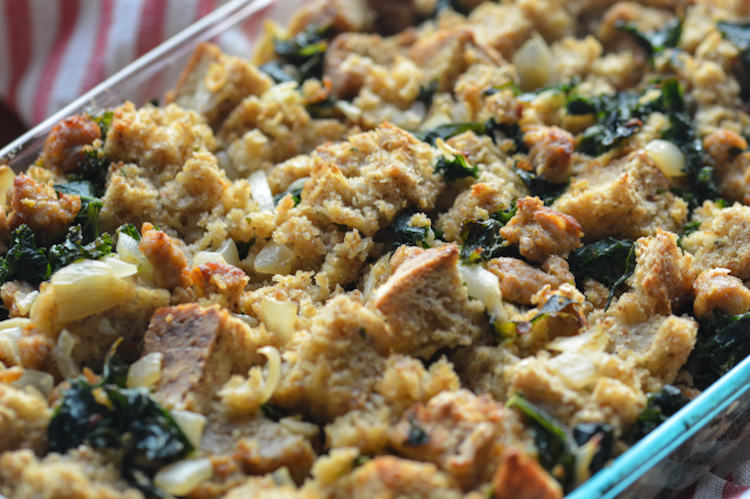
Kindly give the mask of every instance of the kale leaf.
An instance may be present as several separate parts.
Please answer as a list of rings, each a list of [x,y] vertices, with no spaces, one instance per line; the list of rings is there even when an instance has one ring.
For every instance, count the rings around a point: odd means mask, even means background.
[[[278,205],[278,204],[287,194],[291,194],[295,207],[301,202],[301,193],[304,187],[299,187],[297,188],[291,188],[284,192],[277,194],[273,197],[274,205]]]
[[[489,260],[501,256],[519,256],[516,249],[504,244],[505,241],[500,234],[500,230],[517,212],[517,207],[514,201],[509,208],[492,214],[490,218],[483,221],[471,220],[464,223],[460,234],[462,242],[460,250],[460,258],[466,263],[471,264]]]
[[[677,388],[671,385],[665,385],[661,391],[657,393],[649,395],[647,405],[639,415],[628,436],[628,442],[632,445],[655,429],[689,402],[689,399]]]
[[[137,241],[141,241],[141,236],[137,228],[132,223],[124,224],[117,229],[118,234],[122,233],[129,236]]]
[[[395,219],[391,226],[394,233],[394,248],[402,245],[415,246],[426,248],[430,247],[427,241],[430,231],[430,225],[420,226],[416,226],[411,225],[411,219],[415,212],[410,210],[404,213]]]
[[[549,205],[562,195],[567,187],[569,183],[554,183],[539,177],[536,173],[519,168],[516,168],[516,172],[527,187],[531,195],[539,197],[543,201],[545,205]]]
[[[435,171],[441,173],[445,181],[449,183],[452,183],[463,178],[469,177],[478,178],[478,166],[469,164],[466,158],[463,154],[455,154],[453,159],[449,159],[442,155],[438,160],[435,167]]]
[[[413,415],[410,414],[408,418],[409,428],[407,436],[407,440],[403,443],[408,446],[415,447],[426,445],[430,442],[430,436],[414,419]]]
[[[37,247],[34,234],[26,224],[20,226],[12,232],[9,249],[5,256],[0,257],[0,283],[19,279],[36,284],[48,278],[50,274],[48,260],[44,248]]]
[[[114,117],[114,113],[110,110],[104,110],[97,114],[89,114],[87,117],[99,126],[102,140],[105,140],[106,136],[111,125]]]
[[[608,307],[616,291],[634,272],[636,263],[635,255],[636,243],[627,239],[618,240],[612,237],[608,237],[594,243],[586,245],[572,252],[569,257],[568,261],[571,271],[576,278],[579,288],[583,286],[585,280],[591,278],[605,284],[610,290],[605,309]]]
[[[63,267],[80,259],[98,259],[112,253],[112,239],[106,232],[93,241],[85,244],[80,224],[69,228],[65,241],[50,247],[48,254],[50,275]]]
[[[81,202],[81,208],[74,219],[73,223],[81,226],[83,231],[83,235],[86,241],[92,241],[99,237],[99,230],[98,223],[99,213],[103,205],[101,199],[96,196],[95,187],[90,181],[82,180],[68,182],[67,184],[58,184],[54,185],[54,189],[59,193],[70,195],[79,195]]]
[[[95,197],[101,196],[105,193],[107,175],[110,163],[103,154],[101,150],[90,148],[84,149],[85,157],[84,162],[79,162],[79,170],[69,176],[69,184],[78,181],[86,181],[91,183],[93,190],[91,193]]]
[[[453,123],[443,124],[423,132],[417,133],[416,135],[419,140],[423,141],[435,146],[437,139],[447,140],[452,137],[470,130],[479,135],[485,134],[486,128],[485,123],[473,122],[464,122],[460,123]]]
[[[439,88],[439,84],[437,80],[433,79],[428,83],[424,85],[420,85],[419,92],[416,101],[421,102],[425,104],[426,108],[429,108],[432,104],[435,94]]]
[[[259,66],[259,69],[265,73],[273,79],[275,83],[282,83],[292,81],[296,82],[298,80],[296,78],[287,73],[285,69],[282,64],[278,61],[272,61]]]
[[[301,83],[310,78],[322,79],[325,55],[328,47],[328,43],[325,38],[328,28],[309,25],[306,29],[288,40],[274,40],[274,50],[282,62],[293,66],[299,71],[299,78],[294,78]]]
[[[278,406],[270,402],[266,402],[260,406],[260,408],[266,418],[270,419],[277,422],[281,419],[287,416],[286,412]]]
[[[739,59],[739,74],[738,80],[742,88],[742,97],[746,100],[750,98],[750,82],[747,80],[750,79],[750,23],[735,23],[724,21],[717,22],[717,27],[726,38],[740,50]]]
[[[576,454],[578,450],[578,446],[569,430],[561,423],[545,411],[518,394],[514,394],[506,403],[507,408],[516,408],[527,420],[538,451],[540,464],[547,470],[562,484],[565,491],[569,491],[575,485],[576,475]]]
[[[666,49],[677,47],[682,33],[683,24],[681,18],[674,18],[658,30],[651,32],[642,32],[632,23],[620,20],[615,23],[614,27],[632,35],[638,45],[645,50],[650,60],[652,61],[653,55]]]
[[[105,375],[99,383],[91,384],[83,376],[70,381],[70,388],[63,391],[60,403],[55,409],[47,431],[51,451],[62,453],[84,444],[96,449],[113,449],[120,456],[121,475],[136,487],[146,493],[159,493],[150,480],[159,469],[188,455],[194,448],[172,418],[150,395],[147,389],[140,388],[126,389],[124,383],[122,365],[110,356],[105,367]]]
[[[591,461],[589,467],[589,471],[593,474],[601,470],[614,455],[614,446],[615,442],[614,429],[612,425],[605,423],[591,423],[586,422],[577,424],[573,429],[573,437],[578,446],[582,446],[598,435],[600,439],[598,448]]]
[[[712,320],[700,323],[697,344],[687,361],[685,367],[693,376],[693,383],[696,388],[705,389],[750,354],[750,313],[736,315],[725,315]]]

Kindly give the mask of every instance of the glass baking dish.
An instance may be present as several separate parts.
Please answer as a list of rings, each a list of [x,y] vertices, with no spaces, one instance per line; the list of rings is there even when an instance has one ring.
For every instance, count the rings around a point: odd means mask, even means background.
[[[750,358],[747,358],[666,422],[570,494],[568,499],[580,499],[596,497],[631,497],[635,498],[668,497],[691,485],[750,433]],[[202,42],[211,41],[229,29],[258,18],[275,0],[232,0],[139,59],[88,92],[1,150],[0,161],[6,162],[18,172],[31,164],[41,152],[45,137],[60,120],[91,108],[96,109],[117,106],[127,99],[141,106],[152,98],[163,95],[172,85],[193,49]],[[232,53],[232,47],[221,47],[228,52]]]

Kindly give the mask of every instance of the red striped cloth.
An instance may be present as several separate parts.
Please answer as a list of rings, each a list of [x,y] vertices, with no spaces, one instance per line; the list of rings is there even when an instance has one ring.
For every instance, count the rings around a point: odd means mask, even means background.
[[[103,80],[228,0],[0,0],[0,98],[30,126],[43,120]],[[750,499],[750,443],[740,446],[721,463],[681,494],[680,499]],[[262,25],[263,16],[257,16],[240,27],[222,36],[222,45],[243,47],[238,53],[246,53]],[[261,13],[282,22],[305,0],[277,0],[275,4]]]

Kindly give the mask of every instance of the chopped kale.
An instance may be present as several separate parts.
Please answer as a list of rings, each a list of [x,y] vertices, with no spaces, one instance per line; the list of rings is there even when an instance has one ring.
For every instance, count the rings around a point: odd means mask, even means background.
[[[122,233],[129,236],[137,241],[141,241],[141,236],[137,228],[132,223],[128,223],[121,226],[116,230],[118,234]]]
[[[689,399],[677,388],[671,385],[665,385],[663,389],[659,392],[648,396],[647,406],[639,415],[629,434],[628,442],[632,445],[655,429],[689,402]]]
[[[528,334],[536,323],[546,318],[561,315],[569,315],[569,312],[563,311],[571,305],[578,304],[575,300],[559,295],[552,295],[538,311],[536,315],[529,321],[514,321],[501,323],[490,320],[493,327],[493,335],[498,342],[503,343],[511,343],[520,335]]]
[[[274,204],[277,205],[287,194],[291,195],[296,207],[301,201],[301,193],[304,187],[299,187],[297,188],[291,188],[284,192],[278,194],[273,197]]]
[[[58,184],[54,185],[54,189],[59,193],[71,195],[79,195],[81,202],[81,207],[74,220],[73,223],[82,227],[83,231],[83,235],[86,241],[92,241],[99,237],[98,219],[100,210],[103,206],[101,199],[96,197],[95,188],[91,182],[84,180],[70,181],[66,184]]]
[[[589,467],[589,471],[593,474],[601,470],[614,455],[614,445],[615,441],[614,434],[614,427],[606,423],[580,423],[573,428],[573,436],[578,446],[582,446],[598,435],[600,439],[598,448],[591,461]]]
[[[750,354],[750,312],[739,315],[725,315],[713,320],[701,322],[699,328],[697,344],[687,361],[685,367],[693,376],[693,383],[696,388],[705,389]]]
[[[106,186],[106,181],[110,163],[104,156],[101,150],[89,148],[85,150],[85,158],[83,162],[78,162],[79,170],[69,176],[69,183],[80,181],[85,181],[90,182],[93,187],[93,195],[100,196],[104,194]]]
[[[322,79],[324,59],[328,46],[325,36],[328,30],[326,27],[320,27],[310,24],[306,29],[293,37],[285,40],[274,40],[274,50],[282,62],[293,65],[299,72],[300,77],[297,81],[301,82],[311,78]]]
[[[85,244],[80,224],[69,228],[65,241],[50,247],[48,254],[50,275],[59,269],[80,259],[98,259],[112,253],[112,241],[110,235],[105,233],[93,241]]]
[[[313,119],[327,119],[332,118],[337,111],[335,100],[329,96],[324,99],[319,101],[307,103],[306,108],[307,111]]]
[[[416,101],[424,103],[427,109],[431,106],[435,95],[439,87],[438,81],[435,78],[428,83],[424,85],[420,85],[419,92]]]
[[[699,230],[700,228],[701,222],[695,221],[694,222],[690,222],[685,224],[682,229],[682,237],[686,237]]]
[[[486,129],[486,134],[496,143],[498,142],[498,138],[504,137],[512,140],[518,153],[525,152],[529,152],[524,140],[524,134],[518,123],[497,123],[494,118],[490,118],[485,125]],[[498,133],[502,135],[499,137]]]
[[[275,83],[282,83],[292,81],[298,81],[295,77],[286,72],[286,71],[282,64],[278,61],[273,61],[259,66],[259,69],[264,72],[273,79]]]
[[[467,122],[463,123],[452,123],[441,125],[420,133],[416,134],[417,138],[434,146],[438,138],[445,140],[470,130],[478,135],[482,135],[485,133],[486,127],[484,123],[474,122]]]
[[[462,227],[461,234],[462,244],[460,250],[460,257],[466,263],[477,263],[501,256],[518,256],[515,248],[505,245],[504,240],[500,234],[500,229],[518,212],[515,200],[508,209],[499,211],[491,215],[490,219],[483,221],[466,221]]]
[[[99,126],[102,140],[105,140],[107,134],[113,120],[114,116],[114,112],[110,110],[106,110],[94,115],[89,114],[88,118]]]
[[[357,456],[352,463],[352,469],[357,468],[363,465],[372,459],[372,457],[364,454],[359,454],[361,455]]]
[[[520,88],[516,82],[511,80],[501,85],[490,87],[483,91],[483,96],[488,97],[495,94],[507,89],[511,90],[514,96],[519,96],[523,94],[523,90]],[[537,95],[533,93],[529,93],[530,99]]]
[[[455,182],[463,178],[469,177],[478,178],[478,167],[470,165],[463,154],[456,154],[452,159],[448,159],[444,156],[440,157],[437,162],[434,170],[441,173],[445,181],[449,183]]]
[[[409,427],[407,438],[404,444],[408,446],[415,447],[426,445],[430,442],[430,436],[414,419],[413,415],[409,415],[408,419]]]
[[[579,287],[582,287],[585,280],[591,278],[605,284],[610,290],[605,309],[608,307],[617,290],[634,271],[636,263],[635,258],[636,243],[627,239],[620,240],[608,237],[594,243],[586,245],[574,251],[570,254],[568,262],[571,270],[575,277]]]
[[[677,47],[682,33],[682,20],[679,18],[674,18],[658,30],[651,32],[642,32],[633,23],[621,21],[617,21],[614,26],[616,28],[632,35],[638,45],[644,49],[650,59],[657,53],[669,48]]]
[[[553,316],[558,314],[571,305],[578,303],[576,301],[564,296],[558,295],[552,295],[538,311],[537,315],[530,320],[532,324],[548,316]]]
[[[516,172],[527,187],[532,196],[537,196],[543,201],[545,205],[549,205],[562,195],[567,187],[569,183],[554,183],[546,180],[536,175],[536,173],[518,168],[516,168]]]
[[[84,444],[96,449],[113,449],[119,458],[122,476],[133,485],[146,493],[159,493],[150,480],[160,468],[183,458],[193,451],[193,447],[172,418],[150,395],[146,388],[125,389],[122,364],[109,357],[105,369],[105,375],[99,383],[91,384],[83,376],[69,381],[72,387],[63,391],[61,401],[55,409],[47,431],[51,451],[63,453]]]
[[[544,410],[527,400],[519,394],[514,394],[506,403],[506,407],[515,408],[524,416],[530,425],[531,432],[538,450],[540,464],[554,476],[563,485],[564,491],[570,491],[575,484],[576,458],[578,446],[567,428]]]
[[[430,231],[430,226],[412,226],[410,221],[415,212],[407,211],[395,219],[391,226],[394,234],[394,248],[402,245],[415,246],[426,248],[430,247],[427,241]]]
[[[736,23],[724,21],[717,22],[717,27],[726,38],[740,50],[739,59],[739,68],[738,80],[742,88],[742,97],[746,100],[750,98],[750,23]]]
[[[35,284],[49,278],[49,264],[44,249],[37,247],[34,234],[27,225],[21,225],[12,232],[9,249],[5,256],[0,257],[0,283],[20,279]]]

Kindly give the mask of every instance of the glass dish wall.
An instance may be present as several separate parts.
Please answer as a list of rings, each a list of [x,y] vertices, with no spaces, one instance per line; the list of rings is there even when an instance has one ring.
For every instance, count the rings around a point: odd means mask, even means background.
[[[631,498],[670,497],[694,482],[750,432],[750,358],[744,361],[664,424],[569,495],[569,499],[586,499],[596,497],[626,497]],[[193,49],[200,43],[211,40],[228,29],[250,20],[276,0],[232,0],[99,85],[0,151],[0,161],[6,161],[17,171],[21,171],[34,161],[41,151],[46,136],[55,124],[67,116],[80,113],[88,108],[98,109],[116,106],[128,99],[141,106],[151,98],[162,95],[170,88]]]

